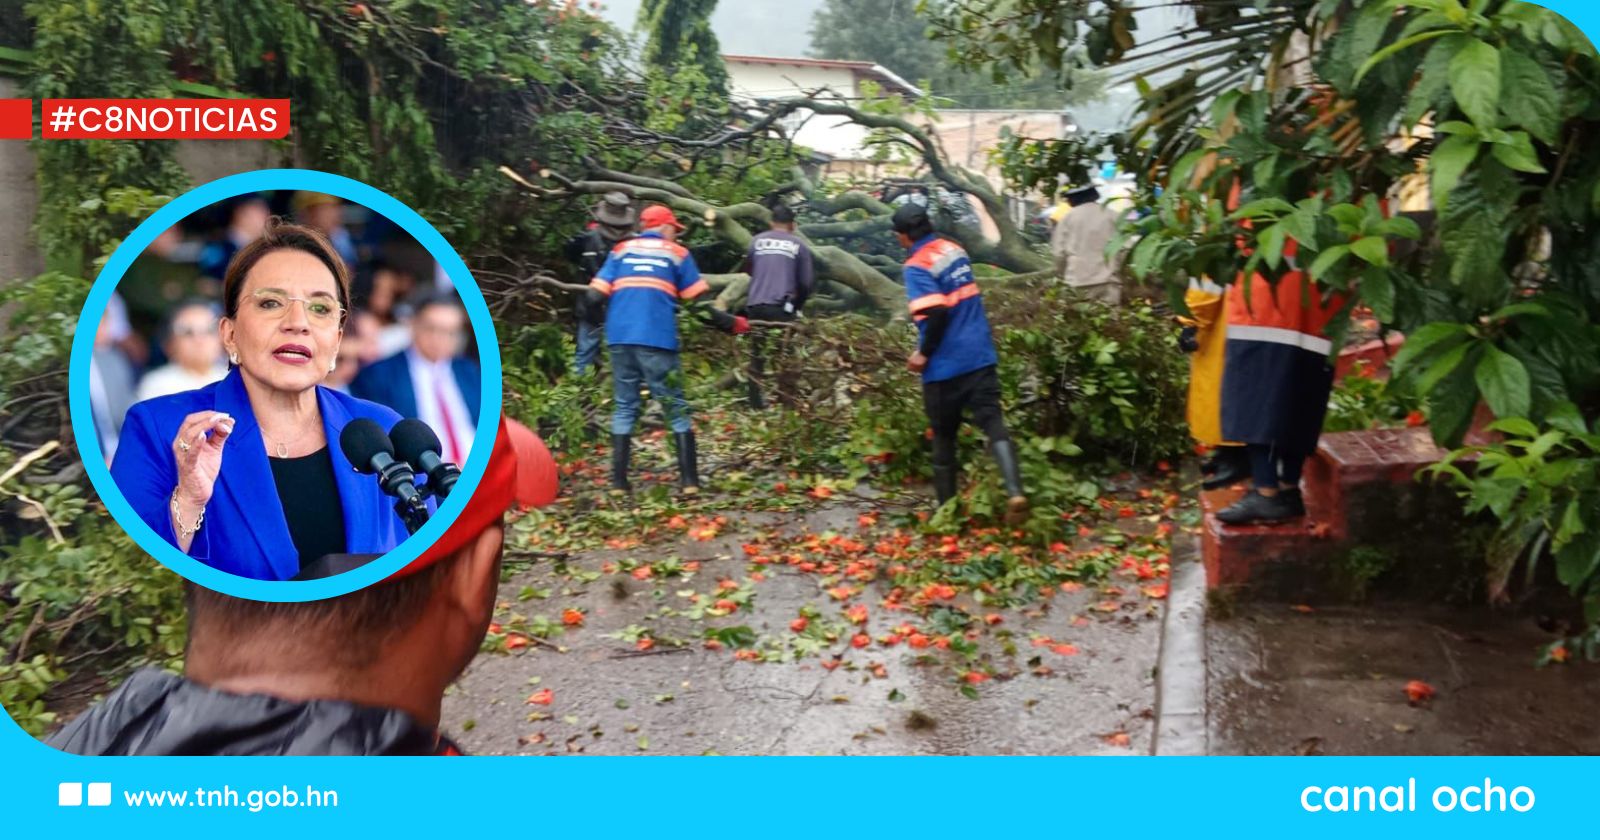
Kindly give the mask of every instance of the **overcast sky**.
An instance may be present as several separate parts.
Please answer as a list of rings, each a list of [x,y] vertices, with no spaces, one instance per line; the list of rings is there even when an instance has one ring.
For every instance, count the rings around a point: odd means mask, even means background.
[[[792,57],[805,55],[809,48],[812,14],[823,5],[823,0],[725,0],[719,3],[712,20],[714,29],[724,52],[736,54],[750,54]],[[605,0],[603,15],[630,32],[636,19],[641,0]]]

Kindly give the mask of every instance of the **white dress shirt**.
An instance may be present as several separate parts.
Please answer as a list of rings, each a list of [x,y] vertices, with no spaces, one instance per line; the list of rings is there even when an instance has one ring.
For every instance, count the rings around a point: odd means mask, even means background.
[[[418,408],[418,418],[436,432],[445,451],[440,453],[444,460],[460,465],[464,462],[472,444],[474,430],[470,411],[457,383],[450,361],[430,362],[413,348],[405,351]],[[446,411],[450,421],[446,424]]]

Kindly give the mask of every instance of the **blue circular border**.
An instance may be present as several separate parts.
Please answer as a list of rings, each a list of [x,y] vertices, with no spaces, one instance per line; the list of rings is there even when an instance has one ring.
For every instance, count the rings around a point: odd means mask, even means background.
[[[491,314],[480,290],[463,261],[437,230],[411,208],[380,190],[350,178],[313,170],[273,169],[233,175],[199,186],[170,202],[138,226],[113,253],[93,284],[78,321],[69,362],[69,403],[72,427],[89,479],[110,513],[140,547],[174,572],[202,586],[234,597],[273,602],[303,602],[340,596],[382,580],[413,561],[455,521],[485,473],[502,409],[501,358]],[[331,578],[312,581],[261,581],[226,573],[194,559],[160,537],[133,510],[110,475],[94,429],[90,405],[89,363],[99,320],[123,274],[160,233],[202,208],[242,194],[272,190],[305,190],[331,194],[368,207],[395,222],[430,252],[445,270],[460,295],[477,339],[483,386],[476,440],[455,490],[420,531],[374,562]]]

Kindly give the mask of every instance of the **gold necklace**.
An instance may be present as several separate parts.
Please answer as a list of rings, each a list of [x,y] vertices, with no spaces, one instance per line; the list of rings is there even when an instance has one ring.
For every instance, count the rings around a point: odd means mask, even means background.
[[[276,457],[281,459],[287,458],[289,443],[297,444],[306,436],[304,431],[300,435],[292,439],[286,443],[282,442],[275,444]],[[266,437],[264,430],[263,437]]]

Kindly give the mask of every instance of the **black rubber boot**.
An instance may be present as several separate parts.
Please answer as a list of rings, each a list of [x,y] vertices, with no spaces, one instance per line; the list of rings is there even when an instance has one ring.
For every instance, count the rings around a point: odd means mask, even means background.
[[[932,456],[933,480],[937,507],[941,507],[948,501],[956,496],[958,484],[958,473],[955,441],[934,437]]]
[[[628,477],[629,468],[631,457],[631,435],[612,434],[612,471],[611,486],[612,490],[626,493],[632,490]]]
[[[694,494],[699,492],[700,479],[698,475],[697,452],[694,432],[692,431],[674,433],[680,474],[680,489],[686,494]]]
[[[754,410],[762,410],[767,406],[760,385],[756,380],[752,378],[748,383],[747,402],[748,406]]]
[[[1026,519],[1029,504],[1023,490],[1017,451],[1014,443],[1010,439],[992,442],[991,447],[992,454],[1000,470],[1003,482],[1008,495],[1007,508],[1007,521],[1014,524]]]
[[[1269,498],[1256,491],[1252,491],[1239,501],[1216,514],[1218,521],[1230,525],[1245,525],[1285,521],[1303,516],[1303,505],[1300,506],[1300,512],[1296,512],[1296,504],[1283,492]]]
[[[1212,490],[1234,485],[1251,477],[1251,469],[1246,448],[1242,446],[1219,447],[1214,460],[1216,469],[1202,484],[1203,490]]]

